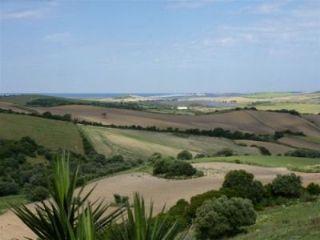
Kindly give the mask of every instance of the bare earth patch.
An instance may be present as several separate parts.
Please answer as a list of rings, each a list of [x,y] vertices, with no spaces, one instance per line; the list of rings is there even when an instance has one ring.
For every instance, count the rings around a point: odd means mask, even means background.
[[[256,178],[265,183],[269,182],[278,174],[285,174],[290,172],[284,168],[270,168],[247,165],[242,165],[230,163],[196,163],[194,166],[205,171],[206,176],[199,178],[184,180],[170,180],[154,177],[145,173],[132,173],[119,175],[105,178],[93,183],[89,184],[88,189],[96,184],[97,186],[91,199],[102,198],[112,203],[114,193],[130,196],[131,197],[134,192],[138,192],[144,196],[147,201],[153,200],[155,209],[158,212],[166,203],[167,208],[175,204],[177,200],[183,198],[188,200],[194,195],[214,189],[218,189],[221,185],[225,175],[228,171],[236,169],[243,169],[254,174]],[[26,227],[14,216],[12,212],[9,211],[0,216],[0,240],[23,239],[24,236],[34,237]],[[305,185],[311,182],[315,182],[320,183],[320,173],[296,173],[302,177]]]

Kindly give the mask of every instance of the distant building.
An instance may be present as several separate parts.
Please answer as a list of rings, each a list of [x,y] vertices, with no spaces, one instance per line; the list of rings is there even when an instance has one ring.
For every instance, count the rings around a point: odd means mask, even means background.
[[[180,110],[187,110],[189,108],[186,106],[178,106],[177,109]]]

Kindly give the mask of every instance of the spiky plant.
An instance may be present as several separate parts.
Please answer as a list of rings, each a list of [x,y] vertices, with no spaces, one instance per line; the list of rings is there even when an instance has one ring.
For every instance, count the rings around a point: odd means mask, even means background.
[[[104,239],[113,240],[172,240],[178,238],[182,240],[183,236],[179,234],[179,229],[176,223],[173,224],[168,222],[166,218],[153,217],[153,203],[150,204],[149,212],[147,214],[143,196],[142,198],[137,192],[134,196],[133,206],[132,207],[128,204],[126,208],[126,216],[124,216],[121,224],[116,224],[111,227],[109,232],[107,232],[107,237]],[[160,214],[161,216],[164,212],[164,207]]]
[[[34,211],[29,209],[24,205],[20,206],[13,206],[13,211],[35,234],[39,240],[95,240],[120,216],[125,209],[121,207],[114,210],[107,215],[106,212],[110,205],[106,204],[102,201],[89,202],[88,198],[92,194],[93,188],[85,194],[83,186],[76,194],[75,192],[78,175],[78,168],[71,174],[69,162],[69,157],[64,154],[56,160],[54,168],[52,187],[50,190],[50,199],[35,205]]]

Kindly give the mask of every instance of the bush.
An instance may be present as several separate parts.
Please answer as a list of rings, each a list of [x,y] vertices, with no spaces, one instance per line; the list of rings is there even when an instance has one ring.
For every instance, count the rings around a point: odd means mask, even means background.
[[[194,158],[196,159],[200,158],[204,158],[208,156],[207,155],[203,153],[199,153],[197,154],[196,154]]]
[[[197,170],[189,163],[182,161],[178,160],[163,159],[156,161],[153,168],[153,174],[156,175],[164,175],[165,177],[184,176],[192,176],[196,174]]]
[[[47,198],[49,194],[48,190],[47,189],[47,188],[40,186],[38,186],[30,190],[27,195],[28,199],[32,201],[41,201]]]
[[[262,201],[265,195],[265,190],[261,182],[256,180],[254,180],[254,175],[243,170],[234,170],[227,173],[221,189],[222,192],[229,196],[247,198],[251,200],[255,205]]]
[[[152,163],[154,163],[158,160],[162,158],[162,154],[157,152],[155,153],[154,153],[149,157],[148,161]]]
[[[272,191],[272,193],[276,196],[288,197],[289,198],[294,197],[292,198],[299,197],[301,194],[302,186],[301,177],[296,175],[293,172],[292,174],[284,175],[279,175],[273,180],[271,185]]]
[[[9,181],[0,181],[0,196],[3,196],[17,194],[19,189],[19,186],[13,181],[7,182]]]
[[[301,157],[316,158],[320,158],[320,151],[308,149],[298,149],[296,150],[287,152],[285,155],[288,156]]]
[[[233,154],[233,150],[228,148],[224,148],[226,149],[223,149],[217,152],[216,155],[217,156],[227,156],[225,157],[229,156],[232,156]]]
[[[319,195],[320,193],[320,186],[319,184],[311,183],[306,187],[307,192],[312,195]]]
[[[178,152],[177,159],[182,160],[191,160],[193,157],[191,153],[189,151],[186,150],[182,151],[179,153]]]
[[[227,235],[231,235],[236,233],[240,231],[242,227],[247,226],[253,225],[256,220],[256,214],[254,210],[253,206],[250,200],[239,198],[228,198],[225,196],[213,200],[207,201],[197,210],[196,217],[194,221],[196,238],[201,240],[202,239],[217,239]]]
[[[177,201],[177,202],[174,206],[169,209],[166,215],[173,223],[176,222],[179,226],[179,228],[183,229],[187,227],[187,226],[191,224],[192,220],[188,215],[189,208],[189,204],[186,200],[182,199],[181,199]]]
[[[127,204],[129,201],[129,197],[127,196],[122,196],[118,194],[114,194],[113,196],[114,196],[115,203],[119,205]]]
[[[262,155],[269,155],[270,157],[271,153],[267,148],[263,146],[259,146],[253,145],[253,146],[257,147]]]

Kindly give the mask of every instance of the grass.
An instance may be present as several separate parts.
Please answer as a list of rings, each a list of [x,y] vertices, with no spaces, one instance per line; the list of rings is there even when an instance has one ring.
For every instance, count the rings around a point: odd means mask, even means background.
[[[272,98],[285,97],[294,95],[293,93],[287,92],[263,92],[259,93],[255,93],[246,95],[243,96],[249,98],[263,99],[268,98]]]
[[[0,214],[2,214],[9,208],[9,204],[15,204],[19,205],[22,204],[26,204],[27,202],[26,198],[22,195],[14,195],[10,196],[0,197]]]
[[[267,209],[258,213],[257,223],[248,229],[248,233],[239,235],[233,238],[235,240],[253,239],[258,240],[266,240],[264,239],[273,240],[293,239],[306,240],[313,240],[320,239],[320,200],[313,202],[298,203],[290,206],[283,206]]]
[[[203,162],[225,162],[238,163],[254,165],[268,167],[285,167],[291,170],[303,172],[320,172],[320,159],[312,158],[289,157],[287,156],[266,156],[259,155],[255,156],[239,156],[221,157],[217,157],[196,159],[192,161],[196,163]]]
[[[125,156],[136,158],[146,158],[151,156],[154,152],[158,152],[166,156],[176,156],[181,151],[186,149],[190,151],[195,155],[197,153],[203,153],[212,154],[224,148],[231,148],[238,154],[258,154],[257,148],[239,146],[232,141],[227,139],[198,136],[177,135],[170,133],[165,133],[131,130],[115,129],[87,126],[81,126],[84,132],[89,138],[98,152],[107,155],[121,154]]]
[[[0,138],[8,139],[17,140],[25,136],[28,136],[32,138],[39,144],[51,149],[58,149],[60,148],[70,150],[79,153],[83,153],[82,139],[78,130],[77,126],[72,123],[29,116],[23,115],[10,114],[0,113]]]
[[[277,110],[286,109],[290,110],[292,109],[297,111],[301,113],[309,113],[316,114],[320,113],[320,104],[310,103],[291,103],[281,102],[279,103],[275,103],[259,104],[255,106],[258,110]]]
[[[0,101],[3,101],[12,103],[20,105],[24,105],[28,102],[36,99],[43,98],[47,98],[48,96],[33,94],[23,94],[19,95],[3,96],[0,96]]]

